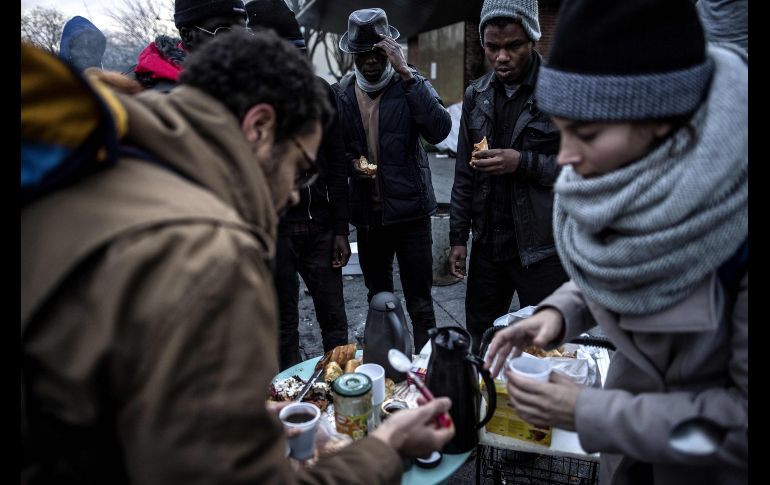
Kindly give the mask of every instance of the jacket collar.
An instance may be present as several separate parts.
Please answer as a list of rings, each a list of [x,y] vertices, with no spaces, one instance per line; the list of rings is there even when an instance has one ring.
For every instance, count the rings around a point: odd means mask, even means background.
[[[237,119],[226,107],[205,93],[193,87],[182,85],[167,94],[151,91],[146,91],[135,96],[121,96],[121,100],[126,108],[130,122],[129,131],[124,141],[151,154],[213,193],[227,205],[231,207],[248,223],[262,230],[275,240],[277,219],[268,185],[262,168],[256,163],[251,148],[242,133]]]

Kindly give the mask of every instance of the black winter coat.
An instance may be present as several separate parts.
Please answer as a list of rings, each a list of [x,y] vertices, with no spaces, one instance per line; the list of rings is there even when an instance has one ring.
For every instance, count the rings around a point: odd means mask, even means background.
[[[287,210],[280,220],[279,231],[285,231],[293,223],[305,223],[313,221],[333,229],[335,235],[349,235],[348,223],[350,218],[347,181],[348,173],[348,159],[346,155],[339,117],[336,111],[329,125],[324,132],[321,144],[318,151],[316,162],[320,170],[320,175],[316,182],[308,188],[300,191],[300,202]],[[330,85],[319,77],[318,82],[323,83],[328,92],[330,104],[336,108],[336,96]]]
[[[558,130],[547,114],[540,112],[532,90],[524,107],[516,120],[511,140],[493,143],[493,148],[511,147],[521,152],[521,159],[518,169],[513,173],[512,194],[512,212],[515,223],[515,232],[519,255],[522,265],[526,266],[556,254],[552,228],[553,186],[561,169],[556,161],[560,139]],[[474,143],[478,143],[485,136],[491,139],[494,132],[495,114],[494,104],[495,98],[493,83],[495,72],[491,72],[471,82],[466,90],[463,103],[450,211],[450,246],[465,246],[472,227],[474,241],[484,233],[486,223],[488,199],[491,192],[490,175],[474,170],[469,164]],[[534,86],[537,78],[537,72],[542,61],[538,53],[534,51],[532,67],[526,81],[530,86]]]
[[[412,220],[432,215],[436,210],[436,202],[427,155],[421,144],[420,134],[431,144],[439,143],[447,137],[451,128],[451,118],[430,82],[413,69],[414,79],[404,82],[396,72],[380,95],[379,122],[380,157],[377,175],[374,180],[349,177],[351,221],[356,226],[368,226],[372,201],[371,196],[373,182],[378,183],[382,202],[382,225]],[[338,108],[344,136],[349,170],[351,161],[363,155],[369,158],[365,133],[355,93],[355,75],[350,73],[334,86],[338,99]]]

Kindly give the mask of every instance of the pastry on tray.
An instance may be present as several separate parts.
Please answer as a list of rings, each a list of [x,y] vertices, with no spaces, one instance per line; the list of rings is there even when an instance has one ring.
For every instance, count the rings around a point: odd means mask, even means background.
[[[332,351],[331,358],[330,360],[335,362],[342,368],[344,368],[348,361],[355,358],[356,348],[356,344],[354,343],[335,347]]]

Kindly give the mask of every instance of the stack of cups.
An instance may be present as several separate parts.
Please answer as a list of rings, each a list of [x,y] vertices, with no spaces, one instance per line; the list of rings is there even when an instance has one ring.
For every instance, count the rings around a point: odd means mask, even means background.
[[[549,361],[535,357],[526,355],[524,355],[511,359],[508,364],[508,368],[516,375],[534,380],[540,382],[548,382],[551,369],[551,365]]]
[[[383,403],[385,396],[385,370],[380,364],[368,363],[358,366],[355,370],[355,372],[362,373],[368,376],[372,382],[372,397],[373,423],[374,427],[378,427],[381,422],[381,404]]]

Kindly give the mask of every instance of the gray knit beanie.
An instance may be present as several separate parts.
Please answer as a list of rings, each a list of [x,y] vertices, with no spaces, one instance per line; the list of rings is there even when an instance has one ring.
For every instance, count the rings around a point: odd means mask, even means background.
[[[685,116],[693,112],[705,96],[712,76],[713,64],[706,54],[705,37],[692,0],[566,0],[562,3],[559,19],[547,64],[540,68],[535,94],[539,107],[549,114],[574,120],[591,121],[624,121],[668,118]]]
[[[483,32],[485,24],[490,20],[496,18],[520,18],[524,29],[532,42],[538,42],[541,36],[538,18],[538,7],[537,0],[485,0],[482,7],[479,28],[479,33],[483,47]]]

